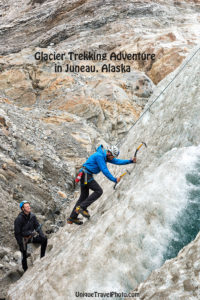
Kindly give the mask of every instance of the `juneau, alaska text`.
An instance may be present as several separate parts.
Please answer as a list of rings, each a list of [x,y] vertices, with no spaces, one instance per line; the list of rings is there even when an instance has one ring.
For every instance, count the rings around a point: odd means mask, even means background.
[[[102,68],[98,68],[94,65],[73,65],[67,64],[65,70],[65,72],[79,73],[80,72],[90,72],[94,73],[95,72],[99,72],[99,70],[104,73],[117,73],[121,72],[122,73],[131,72],[131,68],[129,65],[119,64],[121,65],[104,64],[100,67]],[[59,68],[57,67],[62,67],[56,65],[55,68],[55,72],[61,72],[63,71]]]

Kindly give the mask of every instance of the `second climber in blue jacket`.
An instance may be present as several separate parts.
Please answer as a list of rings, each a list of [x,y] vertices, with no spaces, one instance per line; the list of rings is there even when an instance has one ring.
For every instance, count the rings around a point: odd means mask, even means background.
[[[83,165],[82,170],[82,176],[80,181],[81,183],[81,193],[79,198],[72,211],[70,217],[66,220],[70,224],[74,223],[78,225],[84,224],[78,217],[79,212],[84,217],[89,219],[90,217],[87,207],[89,206],[102,195],[103,191],[99,184],[95,180],[92,175],[101,172],[110,180],[116,183],[120,181],[121,177],[116,178],[112,175],[108,169],[106,164],[107,162],[118,165],[123,165],[132,163],[136,163],[136,157],[132,158],[134,159],[124,160],[115,158],[119,155],[119,151],[117,147],[113,146],[106,151],[101,144],[97,149],[95,153],[91,155]],[[93,192],[90,196],[89,194],[90,188]]]

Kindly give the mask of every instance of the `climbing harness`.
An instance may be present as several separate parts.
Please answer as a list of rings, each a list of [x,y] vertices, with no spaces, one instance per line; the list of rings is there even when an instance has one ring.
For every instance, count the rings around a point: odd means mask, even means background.
[[[85,174],[84,183],[84,185],[87,185],[87,183],[93,180],[94,180],[93,175],[87,168],[83,166],[79,171],[79,172],[75,180],[76,183],[78,183],[81,179],[83,175],[84,174]],[[92,176],[92,179],[91,177],[88,181],[88,174]]]

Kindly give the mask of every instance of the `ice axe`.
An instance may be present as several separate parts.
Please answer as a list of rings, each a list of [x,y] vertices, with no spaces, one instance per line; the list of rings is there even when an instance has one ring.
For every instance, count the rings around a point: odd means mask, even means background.
[[[120,175],[119,177],[122,178],[124,175],[129,174],[130,176],[130,173],[127,169],[127,171]],[[115,189],[117,184],[116,182],[113,188]]]
[[[137,155],[137,153],[139,150],[143,145],[147,148],[147,146],[145,142],[142,142],[137,148],[135,152],[134,157],[138,156]]]
[[[143,145],[147,148],[147,146],[145,142],[142,142],[137,148],[135,152],[134,156],[136,159],[137,153],[139,150]],[[120,174],[120,178],[127,174],[127,172],[130,176],[130,172],[128,170],[125,172],[121,175]],[[115,189],[117,184],[116,182],[113,188]]]

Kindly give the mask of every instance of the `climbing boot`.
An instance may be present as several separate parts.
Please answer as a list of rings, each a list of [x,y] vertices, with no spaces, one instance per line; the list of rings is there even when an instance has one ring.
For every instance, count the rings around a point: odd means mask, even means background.
[[[73,218],[69,217],[67,220],[68,225],[69,224],[73,224],[73,223],[77,225],[81,225],[84,223],[78,218]]]
[[[83,210],[85,209],[83,209],[79,206],[77,206],[75,210],[75,211],[78,215],[79,213],[84,217],[88,219],[90,218],[90,215],[87,209]]]

